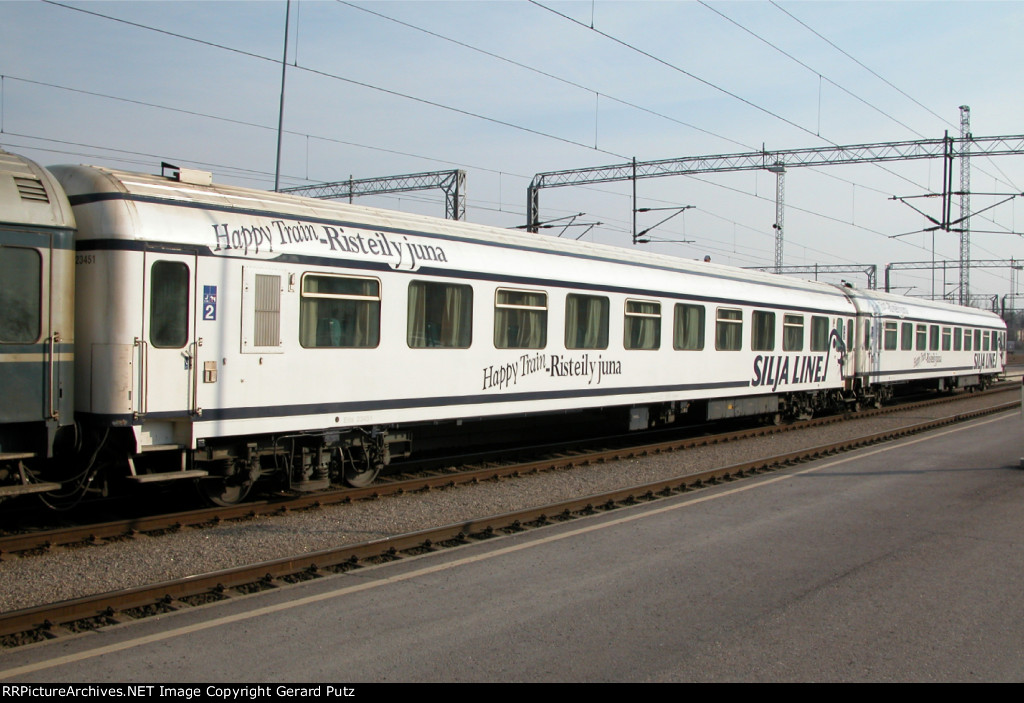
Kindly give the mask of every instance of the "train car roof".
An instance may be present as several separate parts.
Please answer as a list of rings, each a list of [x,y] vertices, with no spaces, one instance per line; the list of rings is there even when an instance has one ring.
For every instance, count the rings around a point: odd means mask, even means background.
[[[29,159],[0,149],[0,224],[11,225],[26,225],[36,227],[75,228],[74,215],[62,188],[48,171]]]
[[[580,242],[496,227],[298,196],[226,185],[183,182],[171,177],[120,171],[101,167],[60,165],[49,167],[64,186],[82,224],[80,238],[154,239],[209,246],[209,216],[201,211],[218,211],[226,216],[283,218],[324,225],[338,225],[390,233],[426,236],[442,240],[486,244],[506,249],[561,254],[577,258],[706,276],[747,284],[760,284],[801,293],[823,296],[839,306],[849,305],[842,293],[830,285],[729,266],[587,242]],[[182,220],[203,221],[202,228],[177,226],[172,230],[151,217],[146,228],[139,225],[151,205],[178,206],[192,215],[182,215]],[[120,216],[112,216],[108,209],[102,214],[91,214],[87,205],[119,201],[125,206]],[[87,226],[91,217],[103,217],[102,226]]]
[[[576,241],[477,224],[287,194],[213,183],[211,174],[183,169],[178,176],[161,176],[115,170],[102,167],[65,165],[49,167],[64,187],[80,221],[80,238],[143,239],[211,247],[210,226],[217,227],[215,216],[244,228],[245,218],[275,218],[322,227],[338,226],[385,233],[389,235],[426,237],[443,242],[481,244],[506,250],[558,254],[598,264],[631,265],[650,269],[653,278],[678,272],[696,276],[707,283],[713,297],[732,284],[762,286],[766,296],[777,303],[814,295],[838,312],[852,312],[855,299],[865,306],[884,304],[894,307],[958,310],[956,306],[923,303],[902,297],[855,290],[753,270],[594,243]],[[253,258],[272,258],[265,250]]]
[[[911,320],[928,321],[957,325],[1005,326],[1003,320],[995,313],[977,308],[966,307],[940,301],[906,297],[875,290],[845,289],[860,313]]]

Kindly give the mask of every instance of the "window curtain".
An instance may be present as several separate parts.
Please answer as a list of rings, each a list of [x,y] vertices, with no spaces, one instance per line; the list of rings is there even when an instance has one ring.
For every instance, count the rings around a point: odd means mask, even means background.
[[[607,300],[603,298],[575,295],[569,295],[567,299],[566,314],[566,348],[589,349],[605,348],[607,344]]]
[[[704,345],[704,310],[703,306],[685,305],[680,304],[675,307],[675,331],[676,339],[675,348],[682,350],[702,350]]]

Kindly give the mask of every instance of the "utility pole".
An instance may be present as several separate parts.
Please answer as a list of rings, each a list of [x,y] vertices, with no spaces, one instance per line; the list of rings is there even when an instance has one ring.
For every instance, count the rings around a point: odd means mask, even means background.
[[[780,161],[768,167],[768,171],[776,174],[776,215],[773,227],[775,231],[775,260],[774,264],[776,273],[781,273],[783,267],[784,221],[785,189],[785,165]]]
[[[970,116],[970,107],[963,104],[960,108],[960,138],[961,142],[960,159],[960,219],[961,223],[960,244],[959,304],[966,305],[970,299],[969,286],[970,262],[970,153],[971,149]]]
[[[286,1],[286,10],[284,42],[282,65],[281,94],[279,108],[279,115],[276,158],[274,190],[278,192],[280,183],[280,168],[283,130],[283,115],[285,100],[285,86],[290,12],[290,0]]]

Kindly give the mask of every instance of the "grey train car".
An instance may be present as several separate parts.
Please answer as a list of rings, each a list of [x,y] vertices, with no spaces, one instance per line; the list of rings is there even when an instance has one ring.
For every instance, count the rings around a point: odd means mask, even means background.
[[[63,190],[49,172],[30,161],[0,149],[0,498],[27,493],[51,491],[61,486],[34,472],[63,447],[65,452],[75,445],[73,393],[74,333],[74,247],[75,219]]]

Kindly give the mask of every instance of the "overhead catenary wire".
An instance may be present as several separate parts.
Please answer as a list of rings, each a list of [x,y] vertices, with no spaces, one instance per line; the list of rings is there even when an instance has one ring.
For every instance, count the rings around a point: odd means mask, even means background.
[[[573,145],[595,150],[622,158],[626,157],[599,148],[590,146],[573,140],[569,140],[545,133],[504,121],[473,113],[456,108],[413,96],[383,88],[378,86],[373,86],[369,84],[308,67],[299,66],[296,58],[292,63],[297,69],[302,70],[369,88],[402,97],[443,108],[448,109],[482,119],[496,122],[500,124],[533,133],[538,134],[569,143]],[[164,34],[173,37],[197,43],[265,61],[278,63],[276,59],[244,50],[205,40],[200,39],[179,33],[151,26],[96,12],[58,2],[55,0],[42,0],[50,4],[67,9],[86,13],[101,18],[139,28]],[[685,73],[734,97],[752,106],[757,107],[756,105],[726,90],[695,76],[685,71],[682,71]],[[594,30],[603,35],[637,50],[646,55],[670,66],[671,65],[646,52],[644,52],[614,38],[599,30]],[[577,21],[542,5],[534,0],[530,0],[535,4],[570,20],[578,23]],[[799,126],[772,112],[759,108],[780,119],[795,126]],[[348,3],[344,3],[357,9],[363,9]],[[502,58],[492,53],[484,52],[497,58]],[[447,38],[441,37],[435,33],[427,32],[433,35],[448,40]],[[370,13],[389,19],[379,13]],[[814,134],[805,128],[801,127],[800,128],[811,134]],[[401,23],[413,28],[419,29],[405,23]],[[644,109],[637,106],[630,104],[633,107],[637,107],[637,109]],[[688,124],[686,125],[697,129],[701,129]],[[552,74],[544,74],[553,77]],[[439,161],[445,162],[443,159]],[[519,65],[526,66],[521,64],[516,64]],[[862,186],[867,188],[869,186]],[[589,90],[591,89],[583,88]]]
[[[873,69],[839,46],[834,42],[778,4],[775,0],[770,0],[770,4],[850,60],[912,102],[949,127],[956,129],[960,126],[943,117],[896,85]],[[1004,178],[1004,182],[1017,191],[1021,190],[989,156],[985,158],[1000,174]],[[911,130],[920,136],[918,132]]]
[[[498,54],[436,32],[360,6],[345,0],[334,0],[338,3],[439,39],[535,73],[594,94],[598,97],[604,97],[627,106],[665,119],[700,132],[725,140],[753,151],[757,148],[723,135],[708,130],[688,122],[683,121],[598,90]],[[811,168],[817,173],[836,180],[877,192],[888,196],[888,192],[849,180],[821,170]]]
[[[660,112],[582,84],[473,45],[355,4],[346,0],[334,0],[338,3],[445,41],[562,83],[613,101],[626,106],[689,128],[694,130],[748,149],[757,148],[742,142],[686,121],[675,118]]]
[[[120,149],[66,140],[50,139],[19,133],[6,132],[7,135],[30,139],[37,139],[72,146],[114,152],[123,156],[117,157],[128,163],[148,165],[157,159],[170,158],[191,163],[208,168],[240,173],[254,180],[266,181],[271,176],[270,172],[239,168],[234,166],[204,161],[193,156],[160,154]],[[0,79],[9,79],[36,85],[158,109],[265,130],[275,130],[275,126],[262,124],[118,96],[7,75],[0,75]],[[289,130],[284,130],[289,134],[425,160],[498,173],[495,169],[478,165],[448,161],[443,158],[410,153],[318,135]],[[746,191],[728,187],[701,179],[697,179],[715,186],[753,197],[759,197]],[[529,180],[531,176],[501,171],[503,175]],[[145,156],[147,160],[126,160],[124,155]],[[802,208],[795,209],[825,217],[829,216]],[[91,157],[89,153],[79,152],[78,156]],[[297,182],[309,179],[290,177]],[[845,224],[855,224],[832,218]],[[43,147],[32,147],[44,151]]]
[[[292,66],[297,70],[344,82],[371,90],[414,101],[422,104],[500,125],[534,135],[624,159],[626,156],[567,138],[545,132],[494,117],[481,114],[421,97],[404,93],[306,66],[296,64]],[[153,32],[260,60],[279,64],[279,60],[272,57],[210,41],[155,27],[79,7],[74,6],[52,0],[41,0],[45,3]]]
[[[0,74],[0,81],[8,80],[23,83],[146,107],[268,131],[276,131],[277,127],[269,124],[264,124],[156,103],[78,88],[6,74]],[[284,129],[285,134],[331,143],[427,161],[433,163],[440,163],[462,168],[470,168],[480,171],[511,176],[529,181],[532,176],[461,161],[453,161],[444,157],[420,154],[350,141],[324,135]],[[197,160],[183,157],[180,159],[201,163]],[[226,169],[234,168],[229,166],[217,166]],[[149,155],[144,152],[135,152],[141,155]],[[0,133],[12,134],[1,129]],[[292,176],[298,180],[309,180]],[[57,142],[62,140],[51,140]]]
[[[336,143],[345,143],[350,144],[359,148],[375,149],[379,149],[383,153],[403,153],[418,158],[425,158],[419,154],[410,154],[409,149],[404,152],[398,149],[392,150],[383,149],[379,147],[372,146],[368,144],[360,144],[356,142],[345,142],[345,140],[332,140]],[[299,64],[298,57],[293,56],[291,61],[289,61],[289,65],[290,64],[294,63]],[[438,163],[451,163],[451,161],[447,159],[438,159]],[[501,172],[507,175],[515,175],[509,173],[508,169],[501,169]],[[592,148],[593,144],[590,143],[586,144],[581,144],[583,147]],[[595,95],[604,95],[604,93],[599,90],[598,91],[594,91]],[[303,53],[308,57],[313,55],[307,51]],[[605,101],[601,100],[602,107],[606,106],[605,105]],[[494,172],[498,172],[498,169],[488,169]],[[55,5],[64,6],[59,3],[50,3]],[[328,137],[324,137],[313,137],[316,138],[320,138],[331,139]],[[298,31],[298,28],[296,28],[296,33],[292,33],[294,37]],[[280,60],[279,59],[272,59],[276,63]],[[477,166],[471,166],[474,168],[481,168],[483,167]],[[262,60],[267,60],[267,57],[258,57],[264,59]],[[231,50],[231,47],[222,47],[230,50]],[[861,186],[866,188],[870,186]],[[79,8],[71,8],[76,10]],[[632,104],[636,104],[635,100]],[[301,168],[297,170],[301,172]],[[516,177],[522,177],[520,176],[513,176]],[[426,97],[432,97],[431,95]],[[9,120],[7,124],[10,124]],[[550,75],[554,75],[553,73]],[[639,109],[643,109],[642,107]],[[516,120],[512,120],[513,122]],[[22,130],[23,132],[26,130]],[[856,219],[860,219],[859,217]]]
[[[698,4],[706,8],[755,38],[759,41],[785,56],[817,76],[850,96],[923,139],[925,136],[913,128],[847,88],[783,49],[776,44],[771,42],[718,9],[711,6],[704,0],[698,0]]]
[[[577,25],[584,27],[621,46],[648,58],[657,63],[682,74],[714,90],[722,93],[783,123],[791,126],[815,138],[819,139],[833,146],[840,146],[839,144],[806,127],[717,84],[655,55],[644,49],[597,28],[590,27],[567,15],[545,5],[537,0],[528,0],[529,2]],[[876,167],[898,178],[918,187],[924,187],[880,164],[875,164]]]
[[[828,44],[855,63],[892,88],[909,100],[952,128],[956,128],[958,126],[935,112],[901,89],[837,45],[826,37],[784,8],[774,0],[769,0],[770,4]]]
[[[589,26],[570,16],[543,4],[537,0],[528,0],[533,4],[579,26],[584,27],[615,43],[682,74],[707,86],[806,133],[821,139],[835,146],[840,146],[833,141],[763,106],[757,104],[719,85],[662,58],[642,48],[591,25]],[[876,163],[876,167],[923,189],[928,190],[922,186],[882,165]],[[822,75],[786,52],[780,52],[818,74]],[[721,16],[739,26],[749,33],[753,33],[716,10],[712,10]],[[760,40],[779,50],[762,38],[754,34]],[[912,129],[900,122],[901,126]],[[706,7],[706,3],[700,3]]]
[[[695,126],[689,123],[683,122],[639,106],[634,103],[610,96],[596,89],[562,78],[551,73],[502,56],[493,52],[476,47],[464,42],[427,29],[383,14],[366,8],[361,7],[345,0],[335,0],[339,3],[367,13],[380,18],[428,35],[444,41],[449,42],[470,50],[539,74],[549,78],[577,88],[591,92],[598,96],[604,96],[621,103],[640,110],[666,118],[683,125],[712,135],[742,145],[742,143],[715,133],[711,133],[706,130]],[[851,91],[847,91],[836,83],[830,80],[830,82],[852,95],[865,104],[872,106],[867,101],[854,95]],[[913,131],[909,126],[905,125],[878,108],[874,108],[892,119],[903,126]],[[810,70],[814,70],[808,66],[788,54],[785,54]],[[867,186],[861,186],[865,188],[882,194],[884,191]],[[846,179],[836,178],[839,180],[850,183],[853,185],[859,185]],[[738,26],[738,23],[722,15]],[[877,234],[883,234],[879,232],[873,232]],[[593,29],[592,25],[588,28]]]

